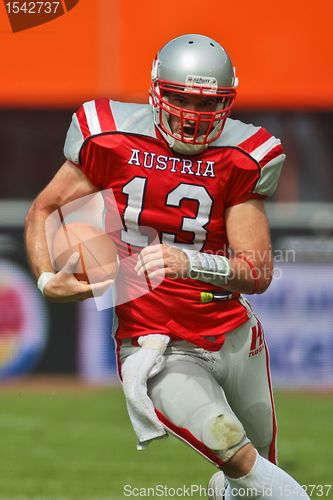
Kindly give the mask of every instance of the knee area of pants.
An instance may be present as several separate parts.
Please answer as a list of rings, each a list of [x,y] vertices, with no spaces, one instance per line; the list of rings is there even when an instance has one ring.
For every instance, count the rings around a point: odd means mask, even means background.
[[[237,418],[231,415],[226,415],[222,414],[207,421],[202,432],[202,440],[205,445],[212,450],[217,451],[223,456],[229,449],[234,447],[242,441],[245,436],[245,431],[242,425]]]

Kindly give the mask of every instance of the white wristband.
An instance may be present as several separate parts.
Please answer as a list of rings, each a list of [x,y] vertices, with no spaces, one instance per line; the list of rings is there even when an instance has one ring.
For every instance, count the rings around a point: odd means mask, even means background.
[[[55,275],[55,273],[51,272],[42,272],[38,279],[37,284],[37,286],[41,293],[44,295],[43,291],[45,286]]]
[[[212,278],[212,279],[217,278],[227,281],[230,275],[231,270],[228,258],[220,255],[213,254],[209,254],[197,251],[191,250],[187,250],[183,249],[187,256],[189,260],[190,267],[189,269],[188,276],[193,279]]]

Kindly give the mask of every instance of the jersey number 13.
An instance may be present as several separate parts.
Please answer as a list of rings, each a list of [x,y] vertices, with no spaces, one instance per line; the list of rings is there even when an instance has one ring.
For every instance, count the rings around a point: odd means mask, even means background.
[[[165,204],[168,206],[181,207],[182,200],[187,199],[194,200],[198,202],[197,212],[195,218],[186,217],[182,217],[181,230],[190,232],[194,235],[190,244],[179,244],[181,247],[190,249],[201,250],[205,242],[207,233],[205,225],[209,222],[213,201],[205,187],[186,183],[181,183],[166,196]],[[122,191],[127,197],[127,204],[124,213],[124,221],[126,229],[122,229],[121,238],[124,242],[134,246],[145,247],[149,245],[149,237],[141,232],[139,224],[141,214],[144,209],[144,205],[145,195],[148,179],[141,177],[135,177],[123,187]],[[165,243],[177,246],[176,234],[163,232],[161,236],[161,243]]]

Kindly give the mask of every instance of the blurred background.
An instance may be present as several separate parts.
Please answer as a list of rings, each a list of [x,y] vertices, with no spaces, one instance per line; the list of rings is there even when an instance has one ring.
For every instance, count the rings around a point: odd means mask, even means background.
[[[64,160],[62,148],[72,114],[82,102],[101,96],[128,101],[147,102],[151,63],[158,48],[175,36],[191,32],[209,35],[225,46],[235,64],[240,83],[233,117],[265,127],[282,140],[287,159],[277,193],[267,204],[276,261],[276,278],[266,294],[250,298],[264,326],[271,353],[272,374],[285,429],[297,414],[303,421],[303,407],[309,416],[301,433],[297,422],[291,427],[283,449],[285,463],[299,472],[303,481],[333,481],[326,462],[319,452],[315,477],[307,478],[295,455],[312,453],[313,445],[305,434],[312,433],[311,421],[325,431],[322,442],[333,437],[331,418],[333,378],[333,46],[331,38],[332,0],[322,0],[315,5],[310,0],[269,2],[265,0],[222,2],[217,0],[184,2],[152,0],[80,0],[74,8],[66,12],[69,2],[62,1],[63,15],[45,24],[13,33],[2,1],[0,7],[1,78],[0,85],[0,388],[0,399],[14,397],[37,384],[26,381],[38,380],[45,389],[44,403],[57,389],[44,383],[60,376],[62,380],[79,380],[87,386],[104,387],[96,404],[104,412],[105,393],[117,383],[113,342],[110,336],[112,310],[97,312],[93,301],[62,306],[44,303],[28,270],[23,243],[23,223],[25,214],[33,199],[52,177]],[[92,491],[104,498],[121,498],[120,479],[114,483],[115,493],[108,497],[99,482],[68,494],[68,481],[41,491],[43,498],[93,498]],[[18,488],[7,462],[8,482],[3,483],[4,493],[0,498],[40,496],[41,485],[26,490]],[[134,438],[128,425],[123,432],[132,440],[126,456],[131,456]],[[126,419],[123,403],[116,389],[117,404]],[[6,424],[13,425],[12,413],[8,409]],[[293,448],[290,443],[299,430],[299,439]],[[18,423],[13,432],[23,431],[27,427]],[[21,475],[25,473],[26,462],[21,460]],[[192,465],[193,478],[201,467]],[[10,449],[13,443],[5,431]],[[172,457],[175,449],[166,447]]]

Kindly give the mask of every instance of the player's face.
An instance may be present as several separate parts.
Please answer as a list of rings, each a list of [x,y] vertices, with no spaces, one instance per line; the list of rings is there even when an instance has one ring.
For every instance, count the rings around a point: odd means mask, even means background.
[[[167,97],[170,104],[185,109],[184,116],[184,136],[189,139],[193,137],[195,131],[197,115],[191,111],[200,112],[206,112],[208,113],[216,110],[218,102],[218,98],[199,95],[189,95],[178,93],[168,92]],[[179,114],[173,109],[169,119],[169,123],[172,133],[177,135],[181,135],[181,119]],[[209,126],[209,121],[200,121],[198,127],[196,135],[199,136],[205,134]]]

